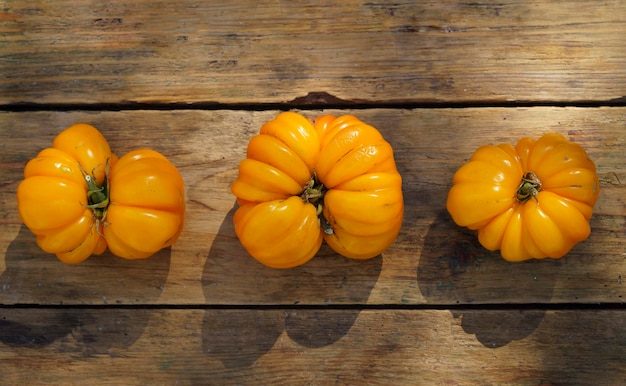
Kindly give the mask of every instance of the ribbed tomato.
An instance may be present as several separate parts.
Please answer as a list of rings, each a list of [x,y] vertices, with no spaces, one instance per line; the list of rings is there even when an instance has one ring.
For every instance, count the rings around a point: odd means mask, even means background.
[[[242,244],[251,255],[265,265],[278,268],[287,268],[304,264],[316,254],[323,241],[340,254],[349,258],[366,259],[379,255],[393,243],[401,228],[404,208],[401,177],[397,170],[391,146],[376,129],[352,116],[322,116],[313,123],[295,112],[285,112],[263,125],[259,133],[249,141],[246,157],[239,165],[239,175],[231,186],[240,206],[234,216],[235,231]]]
[[[176,169],[163,155],[151,150],[140,150],[130,153],[118,160],[111,151],[108,142],[95,127],[85,124],[76,124],[64,130],[54,139],[52,147],[44,149],[26,165],[23,180],[18,187],[17,196],[19,214],[23,222],[36,236],[37,243],[44,251],[56,254],[61,261],[71,264],[79,263],[93,254],[100,254],[106,250],[107,242],[112,253],[123,258],[145,258],[170,245],[176,240],[182,229],[184,220],[184,186],[182,178]]]
[[[581,146],[568,140],[560,134],[550,133],[537,139],[526,137],[519,140],[514,148],[511,144],[488,145],[478,148],[467,163],[456,172],[447,199],[447,208],[456,224],[478,231],[479,242],[488,250],[500,250],[504,260],[519,261],[535,258],[560,258],[569,252],[572,247],[589,236],[591,230],[589,223],[594,205],[601,190],[595,165]]]

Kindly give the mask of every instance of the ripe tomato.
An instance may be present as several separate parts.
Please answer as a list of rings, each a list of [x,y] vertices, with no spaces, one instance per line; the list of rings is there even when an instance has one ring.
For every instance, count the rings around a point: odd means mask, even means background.
[[[119,159],[112,168],[109,176],[110,196],[110,203],[106,212],[105,224],[103,231],[109,250],[115,255],[130,259],[145,258],[164,248],[171,246],[178,238],[183,228],[185,211],[184,182],[177,169],[161,154],[151,149],[140,149],[129,152]]]
[[[396,168],[392,147],[375,128],[351,116],[334,117],[329,115],[320,117],[313,124],[302,115],[292,112],[285,112],[263,125],[259,133],[249,141],[246,157],[239,165],[239,175],[232,185],[232,191],[238,200],[239,206],[234,216],[235,231],[242,244],[251,255],[265,265],[277,268],[293,267],[306,263],[317,253],[323,241],[340,254],[349,258],[366,259],[379,255],[392,244],[401,228],[404,208],[401,177]]]
[[[574,245],[588,237],[590,233],[589,221],[600,190],[600,186],[594,163],[580,145],[570,142],[560,134],[551,133],[536,139],[526,137],[519,140],[514,148],[511,144],[489,145],[478,148],[467,163],[456,172],[447,199],[447,208],[453,219],[458,225],[477,230],[480,243],[489,250],[500,250],[503,258],[509,261],[519,261],[535,258],[560,258],[569,252]]]
[[[184,218],[184,187],[182,178],[174,166],[159,153],[149,150],[136,150],[119,159],[111,152],[108,142],[95,127],[85,124],[76,124],[64,130],[54,139],[52,147],[44,149],[26,165],[23,180],[18,187],[17,196],[19,213],[23,222],[36,236],[37,243],[44,251],[56,254],[61,261],[71,264],[79,263],[93,254],[102,254],[108,245],[112,253],[123,258],[145,258],[170,245],[176,240],[182,229]]]

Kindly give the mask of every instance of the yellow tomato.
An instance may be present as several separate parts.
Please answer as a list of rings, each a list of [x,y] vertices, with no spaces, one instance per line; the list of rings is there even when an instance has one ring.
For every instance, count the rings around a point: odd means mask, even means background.
[[[44,149],[26,165],[23,180],[18,187],[17,196],[19,214],[23,222],[36,236],[37,243],[44,251],[55,254],[63,263],[74,264],[83,261],[93,254],[100,254],[105,251],[108,244],[113,254],[126,258],[138,258],[147,257],[174,242],[181,231],[184,217],[184,196],[182,179],[173,165],[157,152],[146,150],[130,153],[118,161],[117,157],[111,152],[108,142],[95,127],[85,124],[76,124],[64,130],[54,139],[52,147]]]
[[[560,134],[551,133],[536,139],[526,137],[519,140],[515,147],[508,144],[490,145],[479,147],[467,163],[456,172],[447,199],[447,208],[456,224],[478,231],[479,242],[488,250],[500,250],[503,258],[509,261],[519,261],[535,258],[560,258],[569,252],[572,247],[589,236],[590,230],[589,222],[600,188],[594,164],[580,145],[570,142]]]
[[[246,158],[239,164],[239,175],[231,187],[240,205],[234,217],[235,231],[242,244],[251,255],[265,265],[278,268],[294,267],[305,263],[315,256],[324,239],[335,251],[346,257],[361,259],[371,258],[380,254],[392,244],[400,230],[403,217],[402,179],[396,168],[391,146],[376,129],[351,116],[334,117],[327,115],[319,118],[313,124],[301,115],[293,112],[285,112],[263,125],[259,134],[250,140]]]
[[[185,210],[184,187],[183,180],[178,171],[162,154],[149,149],[140,149],[129,152],[118,160],[111,170],[109,179],[110,191],[110,202],[106,214],[104,233],[110,251],[118,256],[130,259],[145,258],[164,248],[171,246],[178,238],[183,228]]]

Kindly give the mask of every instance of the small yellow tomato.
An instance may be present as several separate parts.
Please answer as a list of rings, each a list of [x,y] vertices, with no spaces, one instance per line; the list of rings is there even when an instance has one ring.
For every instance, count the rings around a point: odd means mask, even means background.
[[[366,259],[379,255],[393,243],[401,228],[404,208],[401,177],[396,168],[392,147],[375,128],[351,116],[336,117],[328,115],[320,117],[313,123],[301,115],[293,112],[285,112],[263,125],[259,133],[249,141],[246,157],[239,165],[239,174],[231,187],[240,205],[234,216],[235,231],[242,244],[251,255],[265,265],[277,268],[289,268],[304,264],[315,256],[323,241],[340,254],[349,258]]]
[[[526,137],[519,140],[515,147],[509,144],[488,145],[478,148],[467,163],[456,172],[447,199],[447,209],[457,224],[477,231],[480,243],[489,250],[500,250],[503,258],[509,261],[521,261],[533,258],[560,258],[569,252],[572,247],[589,236],[591,230],[589,224],[593,207],[599,195],[600,187],[595,165],[581,146],[568,140],[560,134],[550,133],[537,139]]]
[[[19,184],[17,193],[18,209],[22,221],[35,235],[38,244],[42,250],[55,254],[62,261],[69,264],[79,263],[94,254],[104,253],[108,245],[113,254],[126,258],[144,258],[173,243],[181,232],[184,216],[184,188],[182,179],[173,165],[160,154],[150,150],[135,151],[119,159],[111,152],[108,142],[95,127],[85,124],[75,124],[64,130],[54,139],[52,147],[44,149],[33,159],[28,162],[24,171],[24,180]]]

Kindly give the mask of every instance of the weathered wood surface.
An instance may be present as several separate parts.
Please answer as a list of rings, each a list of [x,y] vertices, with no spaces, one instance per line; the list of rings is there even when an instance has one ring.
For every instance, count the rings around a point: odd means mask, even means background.
[[[63,384],[158,385],[261,385],[387,385],[391,384],[424,385],[518,384],[525,385],[623,385],[626,331],[622,326],[626,311],[491,311],[461,310],[457,312],[439,311],[308,310],[288,309],[260,310],[159,310],[19,309],[2,312],[0,319],[0,355],[3,365],[0,383],[15,385]]]
[[[302,267],[286,271],[265,268],[247,255],[233,233],[232,217],[235,200],[229,189],[249,138],[278,111],[160,111],[3,113],[0,122],[0,173],[2,180],[0,187],[0,252],[4,255],[0,286],[0,303],[7,304],[320,304],[476,304],[623,302],[626,296],[625,233],[626,203],[626,108],[534,108],[425,109],[411,110],[388,109],[303,111],[309,118],[325,113],[352,113],[377,127],[394,147],[405,196],[405,222],[396,243],[382,256],[368,261],[354,261],[337,256],[325,247],[316,259]],[[15,194],[25,163],[50,143],[58,132],[73,122],[89,122],[102,130],[116,153],[123,154],[136,147],[149,146],[165,154],[178,167],[186,183],[187,209],[185,229],[176,245],[145,261],[125,261],[108,254],[92,258],[77,267],[69,267],[39,251],[29,230],[19,223]],[[519,264],[505,263],[497,253],[489,253],[478,245],[475,235],[456,226],[445,211],[445,199],[453,174],[482,143],[514,142],[523,135],[537,136],[548,131],[560,132],[585,147],[596,163],[602,188],[591,223],[593,231],[589,239],[575,247],[567,257],[554,261],[532,261]]]
[[[599,2],[594,0],[498,2],[421,1],[417,2],[309,1],[154,1],[150,0],[91,2],[68,0],[44,2],[12,0],[3,2],[0,13],[0,103],[126,103],[130,102],[185,103],[281,103],[290,101],[315,102],[317,98],[300,99],[317,91],[333,96],[325,101],[406,102],[466,102],[487,103],[511,101],[623,101],[626,93],[626,2],[619,0]]]
[[[6,0],[0,3],[0,352],[2,385],[77,384],[145,385],[266,384],[304,385],[405,384],[429,385],[508,384],[537,385],[620,385],[626,378],[626,288],[626,30],[626,2],[585,0],[365,2],[295,1],[53,1]],[[351,113],[378,127],[393,146],[403,179],[406,207],[404,226],[396,242],[380,257],[363,262],[345,259],[324,248],[312,262],[293,270],[273,270],[257,264],[240,246],[231,227],[235,198],[228,192],[249,138],[280,110],[301,108],[307,116]],[[139,146],[155,148],[172,160],[185,178],[188,209],[185,229],[177,244],[145,261],[126,261],[107,254],[70,267],[41,252],[17,215],[15,194],[25,163],[50,143],[60,130],[80,120],[99,127],[119,155]],[[521,136],[542,134],[556,130],[585,147],[597,165],[602,189],[591,223],[592,235],[562,259],[511,264],[481,248],[472,233],[453,225],[443,205],[453,172],[483,143],[514,142]]]

